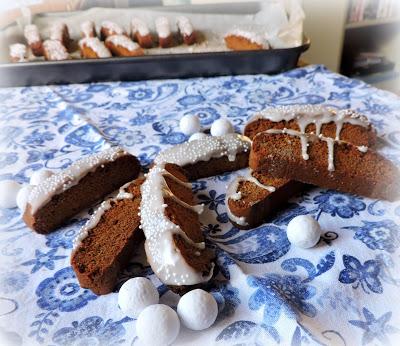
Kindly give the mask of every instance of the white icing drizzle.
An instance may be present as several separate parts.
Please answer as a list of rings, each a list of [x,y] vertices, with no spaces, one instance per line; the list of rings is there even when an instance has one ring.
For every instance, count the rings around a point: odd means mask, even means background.
[[[85,46],[91,49],[96,53],[99,58],[108,58],[112,56],[110,52],[103,42],[101,41],[96,37],[85,37],[79,41],[79,45],[82,49]]]
[[[9,49],[10,53],[10,56],[15,59],[19,62],[22,62],[26,61],[27,55],[27,49],[25,45],[23,44],[18,43],[10,45]]]
[[[81,28],[81,32],[84,38],[85,37],[93,37],[94,34],[95,36],[95,29],[94,22],[89,20],[82,22],[80,28]]]
[[[155,162],[156,164],[169,163],[173,163],[182,166],[195,163],[199,161],[207,161],[213,158],[218,158],[226,155],[230,161],[234,161],[238,153],[247,152],[251,146],[251,142],[248,137],[237,134],[227,134],[227,135],[216,137],[208,136],[208,137],[174,146],[173,147],[162,152],[156,157]]]
[[[189,36],[192,35],[193,31],[193,27],[190,21],[187,17],[183,16],[181,16],[177,18],[177,25],[179,30],[181,34],[185,36]]]
[[[111,21],[103,21],[101,25],[101,26],[109,31],[109,35],[120,35],[124,34],[124,30],[122,27],[115,23]]]
[[[131,39],[124,35],[111,35],[113,36],[109,36],[106,40],[106,42],[111,42],[113,45],[118,46],[124,47],[126,49],[132,52],[140,48],[140,47],[137,43],[132,41]]]
[[[50,29],[50,40],[54,40],[63,41],[63,35],[65,31],[67,28],[66,24],[61,22],[57,22],[53,24]]]
[[[264,132],[259,133],[278,134],[286,134],[300,138],[301,146],[302,156],[304,160],[309,160],[308,150],[309,142],[311,142],[319,139],[327,143],[328,153],[328,171],[335,171],[334,162],[334,147],[335,143],[339,143],[343,141],[332,139],[334,138],[325,137],[320,134],[317,137],[315,134],[305,133],[300,132],[295,130],[289,129],[284,128],[283,130],[275,129],[270,129]]]
[[[31,206],[31,213],[33,214],[40,208],[49,202],[54,196],[63,192],[73,186],[79,183],[80,180],[90,172],[95,171],[100,166],[113,161],[122,156],[129,154],[120,147],[113,147],[93,155],[82,158],[74,163],[65,170],[51,176],[35,187],[29,195],[28,202]]]
[[[126,188],[134,182],[128,182],[120,188],[118,195],[114,198],[111,198],[107,200],[103,201],[83,227],[81,229],[73,241],[73,250],[77,249],[81,244],[84,239],[88,236],[90,230],[96,227],[100,221],[104,213],[112,207],[113,202],[120,200],[127,199],[131,199],[134,197],[133,194],[126,192]]]
[[[141,37],[146,36],[150,34],[150,33],[149,29],[147,25],[142,19],[135,17],[131,19],[131,30],[133,34],[138,33]]]
[[[167,38],[171,35],[170,26],[169,22],[167,17],[157,17],[155,21],[155,25],[157,33],[160,38]]]
[[[161,281],[170,285],[192,285],[203,282],[208,281],[212,275],[212,269],[206,277],[189,266],[179,251],[175,246],[174,235],[179,235],[185,239],[185,241],[201,250],[205,248],[204,242],[200,243],[195,243],[175,224],[164,214],[164,210],[167,206],[164,202],[164,197],[171,197],[183,206],[199,213],[203,210],[202,206],[190,206],[185,203],[174,196],[168,187],[164,177],[167,173],[162,163],[153,167],[146,176],[146,180],[141,187],[142,198],[140,207],[141,225],[146,237],[145,248],[148,261],[154,271]]]
[[[37,26],[33,24],[29,24],[31,25],[26,25],[24,28],[24,36],[27,41],[27,42],[29,45],[35,43],[42,41],[41,40],[39,31]]]
[[[43,47],[46,52],[48,56],[49,60],[65,60],[69,59],[69,55],[65,47],[60,41],[56,40],[47,40],[43,42]]]
[[[357,146],[358,150],[363,153],[366,153],[368,151],[368,147],[366,146]]]
[[[257,186],[270,192],[273,192],[277,189],[273,186],[263,185],[257,178],[252,175],[252,171],[250,171],[248,176],[239,176],[234,179],[228,186],[225,200],[225,204],[227,208],[228,217],[237,224],[243,226],[249,225],[244,216],[239,217],[233,214],[229,207],[228,200],[231,199],[237,201],[241,199],[242,195],[240,191],[238,191],[239,185],[242,182],[248,181],[255,184]]]
[[[244,38],[256,44],[263,46],[263,47],[268,48],[268,45],[262,35],[254,31],[245,29],[243,28],[234,28],[234,29],[228,32],[225,36],[225,37],[232,36],[236,36]]]
[[[267,119],[274,122],[287,121],[295,120],[299,126],[300,132],[304,133],[308,125],[314,123],[316,127],[316,135],[319,135],[321,130],[322,125],[332,122],[336,123],[336,134],[335,139],[339,140],[341,131],[344,123],[348,123],[364,127],[368,127],[370,123],[366,117],[350,109],[338,110],[318,105],[291,105],[289,106],[280,106],[266,109],[250,118],[250,120],[246,123],[250,123],[259,119]]]

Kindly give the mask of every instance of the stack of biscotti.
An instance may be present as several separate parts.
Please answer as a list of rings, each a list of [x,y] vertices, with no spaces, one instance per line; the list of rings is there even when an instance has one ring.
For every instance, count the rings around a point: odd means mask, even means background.
[[[239,177],[229,187],[227,197],[228,214],[232,222],[240,228],[252,228],[263,222],[263,216],[268,217],[279,209],[286,200],[311,184],[372,197],[391,199],[395,198],[397,170],[391,163],[369,149],[377,142],[376,132],[365,117],[351,110],[343,110],[339,111],[319,106],[283,106],[267,109],[251,118],[244,130],[244,134],[253,140],[249,166],[253,171],[246,177]],[[354,176],[362,165],[371,160],[379,166],[376,171],[366,169],[370,174],[365,186],[361,183],[349,182]],[[358,161],[350,160],[353,165],[348,162],[348,157],[342,157],[343,148],[351,151]],[[376,180],[382,173],[384,182],[380,187]],[[313,144],[322,143],[316,153]],[[348,171],[346,175],[342,173],[343,164]],[[389,183],[390,188],[384,188],[385,183]],[[317,166],[314,152],[319,159]],[[365,173],[360,180],[367,179]],[[336,172],[332,169],[336,166]]]
[[[141,224],[146,238],[145,243],[145,249],[148,261],[157,277],[174,291],[181,294],[188,290],[206,284],[213,274],[213,253],[205,247],[204,238],[200,230],[199,214],[203,211],[203,206],[194,204],[190,181],[197,178],[215,175],[227,171],[239,169],[247,166],[250,142],[242,136],[235,134],[231,134],[219,137],[209,137],[178,145],[159,154],[148,174],[141,190],[142,195],[141,206]]]
[[[128,153],[120,147],[114,147],[87,157],[82,158],[74,163],[65,170],[51,176],[38,185],[34,187],[28,198],[28,202],[23,217],[26,224],[31,228],[38,233],[46,234],[53,231],[62,225],[72,217],[83,210],[89,207],[126,183],[136,178],[140,171],[140,164],[136,157]]]
[[[351,110],[344,110],[338,111],[322,107],[306,106],[279,107],[272,111],[262,115],[254,120],[262,130],[253,135],[253,142],[249,162],[250,168],[275,177],[291,179],[322,187],[335,189],[368,197],[392,200],[397,198],[399,192],[398,177],[398,170],[392,163],[370,148],[376,143],[376,133],[365,117]],[[256,126],[254,124],[246,129],[250,135]],[[279,123],[278,127],[268,125],[272,122]]]

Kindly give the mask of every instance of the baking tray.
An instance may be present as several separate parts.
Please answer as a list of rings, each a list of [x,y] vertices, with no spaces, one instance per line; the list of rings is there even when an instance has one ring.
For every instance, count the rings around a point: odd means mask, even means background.
[[[0,65],[0,87],[41,85],[116,81],[130,81],[152,79],[183,78],[251,74],[275,74],[295,68],[298,62],[300,55],[308,49],[310,45],[309,41],[300,46],[292,48],[251,51],[237,51],[158,55],[124,58],[95,59],[56,61],[42,61]]]

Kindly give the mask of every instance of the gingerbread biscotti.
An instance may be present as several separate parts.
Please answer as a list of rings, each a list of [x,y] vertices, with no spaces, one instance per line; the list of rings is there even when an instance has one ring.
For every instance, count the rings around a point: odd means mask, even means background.
[[[338,110],[318,105],[291,105],[289,106],[281,106],[268,108],[258,113],[251,117],[244,129],[244,134],[250,138],[253,139],[256,134],[270,129],[291,129],[306,133],[313,133],[317,135],[321,134],[326,137],[343,140],[361,146],[361,145],[370,147],[374,146],[377,140],[376,132],[366,117],[355,111],[350,109]]]
[[[250,171],[248,175],[236,177],[228,186],[226,196],[225,203],[230,221],[237,227],[243,229],[250,229],[258,226],[273,215],[286,204],[289,199],[295,195],[304,191],[309,186],[300,182],[288,179],[276,178],[256,172]]]
[[[105,44],[96,37],[85,37],[79,41],[79,45],[81,54],[82,57],[87,58],[95,59],[102,58],[107,58],[112,57],[112,55],[108,48],[105,45]]]
[[[109,294],[113,290],[117,283],[118,276],[127,265],[132,256],[136,253],[144,238],[142,230],[139,228],[140,224],[139,208],[141,199],[140,188],[145,179],[139,178],[120,188],[118,195],[114,198],[105,200],[95,212],[81,230],[74,242],[74,249],[71,256],[71,263],[81,287],[90,289],[97,295]]]
[[[229,134],[224,136],[216,137],[209,136],[203,139],[187,142],[173,147],[164,151],[157,156],[155,160],[155,164],[166,162],[174,163],[180,165],[185,171],[188,177],[189,181],[221,174],[227,172],[237,170],[248,166],[248,158],[251,145],[251,141],[247,137],[237,134]]]
[[[54,230],[76,214],[138,176],[140,169],[140,164],[136,157],[130,154],[118,147],[114,147],[93,155],[78,160],[65,170],[48,178],[38,185],[34,187],[28,198],[28,202],[23,217],[26,224],[32,229],[38,233],[46,234]]]
[[[106,47],[111,51],[114,56],[126,56],[124,57],[140,56],[144,55],[144,51],[139,45],[138,43],[132,41],[128,36],[122,35],[113,35],[106,38],[105,43]]]
[[[248,165],[253,169],[277,178],[292,179],[326,188],[336,189],[340,191],[356,194],[368,197],[395,200],[399,198],[400,190],[399,170],[391,162],[376,152],[364,146],[359,146],[320,135],[306,134],[290,129],[272,129],[259,133],[254,137]]]

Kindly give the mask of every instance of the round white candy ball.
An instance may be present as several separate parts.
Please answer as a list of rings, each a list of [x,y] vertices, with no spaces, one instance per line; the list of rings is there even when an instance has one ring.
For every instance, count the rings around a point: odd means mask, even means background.
[[[30,178],[30,184],[33,185],[38,185],[45,180],[54,174],[54,173],[48,170],[43,169],[43,170],[34,171]]]
[[[200,131],[201,126],[199,117],[195,115],[191,114],[190,114],[183,116],[180,121],[180,130],[186,135],[191,135]]]
[[[178,335],[179,334],[180,326],[179,318],[174,310],[168,306],[162,304],[150,305],[142,311],[139,316],[136,323],[136,332],[139,339],[144,345],[160,346],[169,345],[174,342]]]
[[[302,248],[310,248],[316,245],[320,239],[321,233],[321,229],[319,224],[312,216],[308,215],[299,215],[292,219],[289,223],[287,227],[287,236],[289,241],[296,246]]]
[[[19,191],[16,198],[16,203],[21,212],[24,212],[27,204],[29,195],[34,187],[35,186],[29,185],[24,185]]]
[[[197,133],[193,133],[195,134],[191,135],[188,141],[190,142],[196,140],[202,139],[208,137],[208,135],[204,133],[199,132]]]
[[[127,280],[121,287],[119,291],[118,298],[118,304],[121,310],[126,314],[132,317],[137,318],[142,311],[147,307],[154,304],[157,304],[159,300],[159,294],[156,288],[151,281],[146,278],[142,277],[137,277]]]
[[[219,120],[214,121],[211,127],[210,131],[212,136],[222,136],[230,133],[234,133],[234,129],[232,123],[228,120],[223,118],[217,119]]]
[[[2,180],[4,181],[0,181],[0,208],[15,208],[17,205],[16,199],[18,193],[21,188],[21,185],[15,181],[11,180]]]
[[[177,307],[178,316],[179,316],[183,324],[188,328],[194,330],[203,330],[211,326],[216,320],[218,313],[218,307],[215,299],[211,294],[201,289],[195,289],[185,294],[180,300]]]

